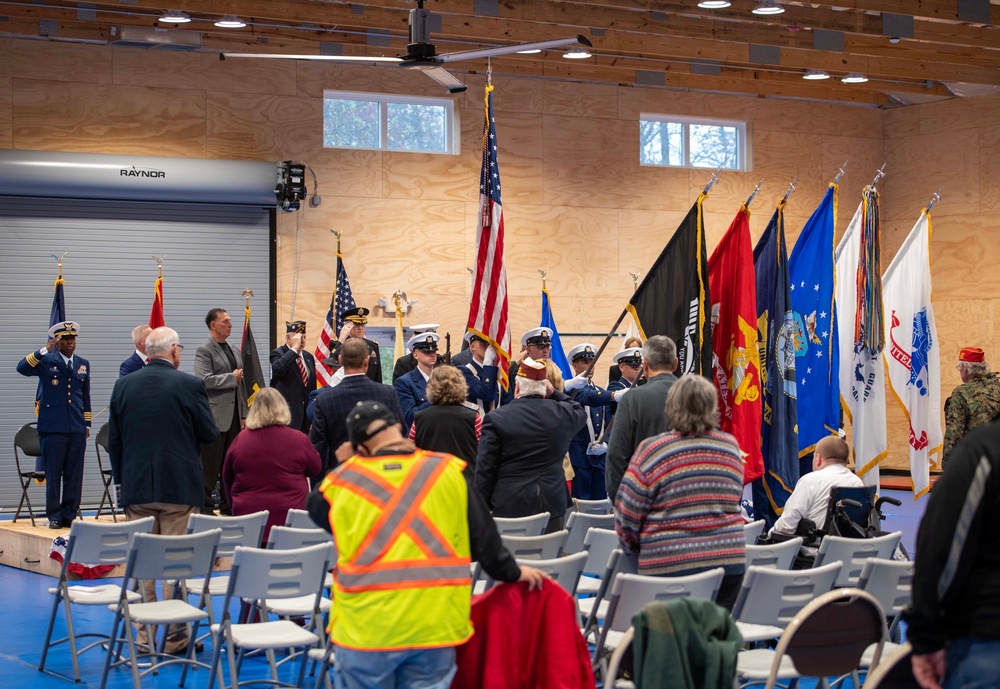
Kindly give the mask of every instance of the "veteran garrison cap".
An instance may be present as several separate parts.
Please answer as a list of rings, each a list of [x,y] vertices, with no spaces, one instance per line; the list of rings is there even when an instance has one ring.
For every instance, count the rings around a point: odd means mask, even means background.
[[[80,326],[78,323],[70,321],[64,321],[53,325],[48,331],[48,338],[53,338],[63,336],[71,336],[75,337],[79,334]]]
[[[429,332],[419,334],[412,337],[407,341],[407,347],[413,350],[418,350],[428,352],[432,352],[437,351],[437,344],[441,337],[437,333]]]
[[[544,363],[537,361],[527,356],[519,365],[517,376],[532,380],[546,380],[546,367]]]
[[[540,346],[551,345],[552,330],[547,327],[539,327],[526,331],[521,338],[521,343],[522,347],[529,345]]]
[[[367,318],[370,312],[366,307],[358,307],[356,308],[345,311],[343,317],[345,321],[357,324],[366,325],[368,320]]]
[[[984,349],[973,347],[966,347],[961,350],[959,356],[959,361],[972,363],[983,362],[985,361]]]
[[[571,362],[574,362],[578,360],[593,360],[596,356],[596,348],[591,343],[583,343],[574,347],[569,351],[568,355]]]
[[[286,334],[298,333],[302,334],[306,334],[306,322],[302,320],[298,320],[290,322],[286,321]]]

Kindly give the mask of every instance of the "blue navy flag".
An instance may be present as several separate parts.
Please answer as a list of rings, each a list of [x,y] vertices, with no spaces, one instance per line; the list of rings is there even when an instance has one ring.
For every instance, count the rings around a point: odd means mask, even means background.
[[[805,458],[812,453],[818,441],[827,436],[838,433],[841,423],[838,328],[834,315],[834,232],[837,207],[837,185],[831,184],[823,199],[802,230],[789,258],[792,307],[797,336],[796,345],[799,442],[799,457]],[[851,281],[854,276],[848,275],[844,279]]]
[[[754,518],[763,518],[768,529],[772,526],[800,475],[798,451],[796,383],[796,339],[799,335],[791,307],[791,297],[783,215],[784,201],[781,201],[754,250],[759,338],[758,343],[762,365],[763,401],[761,448],[764,466],[764,476],[753,483]]]
[[[61,276],[56,279],[54,286],[54,293],[50,311],[49,330],[55,325],[66,320],[64,289],[64,281]],[[39,407],[42,391],[42,378],[39,379],[36,391],[35,408],[35,415],[38,416]],[[43,459],[40,455],[36,460],[36,472],[44,473],[44,463]],[[40,485],[44,483],[44,479],[35,481]]]
[[[322,362],[331,356],[331,342],[336,342],[340,331],[344,324],[344,313],[356,307],[343,263],[343,255],[338,251],[337,260],[336,282],[330,306],[319,341],[314,354],[316,363],[317,382],[320,387],[329,385],[332,380],[333,371]]]
[[[551,306],[547,289],[542,289],[542,307],[540,327],[546,327],[552,330],[550,359],[560,370],[564,379],[567,380],[574,375],[563,348],[561,344],[561,340],[552,313]]]

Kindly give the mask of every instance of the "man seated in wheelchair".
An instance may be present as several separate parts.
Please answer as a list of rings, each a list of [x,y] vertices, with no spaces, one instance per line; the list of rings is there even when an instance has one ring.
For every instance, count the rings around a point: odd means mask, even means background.
[[[816,528],[826,529],[830,507],[831,489],[843,487],[865,489],[862,480],[848,467],[849,451],[847,443],[838,436],[828,436],[818,442],[815,449],[811,472],[800,477],[785,504],[781,514],[767,535],[773,541],[786,540],[795,536],[803,536],[807,544],[821,535]]]

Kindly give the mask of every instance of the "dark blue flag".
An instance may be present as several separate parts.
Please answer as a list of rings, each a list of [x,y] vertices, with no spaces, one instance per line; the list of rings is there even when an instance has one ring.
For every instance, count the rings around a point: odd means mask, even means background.
[[[789,258],[792,304],[796,327],[796,351],[799,409],[799,456],[805,460],[809,459],[818,441],[839,431],[841,414],[840,399],[838,325],[834,319],[834,233],[837,204],[837,185],[831,184],[823,199],[802,230]],[[854,281],[851,274],[845,278]],[[803,471],[808,471],[804,461]]]
[[[54,292],[53,299],[50,311],[49,328],[66,320],[64,289],[64,281],[61,276],[56,279],[54,286]],[[39,379],[36,391],[35,410],[36,418],[39,410],[39,402],[41,398],[42,390],[42,378]],[[44,473],[44,463],[43,459],[40,455],[36,460],[36,472]],[[38,485],[44,483],[44,480],[38,480]]]
[[[792,310],[788,260],[785,241],[782,200],[754,250],[756,279],[759,344],[763,385],[763,419],[761,431],[761,448],[764,464],[764,476],[753,484],[754,518],[765,520],[766,528],[772,526],[799,477],[796,389],[796,329]]]
[[[542,310],[540,327],[545,327],[550,328],[552,332],[550,357],[552,361],[560,370],[565,381],[574,375],[561,343],[560,337],[556,326],[552,312],[547,289],[542,289]]]

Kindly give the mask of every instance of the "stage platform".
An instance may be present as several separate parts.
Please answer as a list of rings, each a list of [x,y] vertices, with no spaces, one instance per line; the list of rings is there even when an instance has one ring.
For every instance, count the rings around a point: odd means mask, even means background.
[[[36,516],[34,528],[29,518],[21,516],[15,524],[10,518],[0,520],[0,564],[57,578],[61,569],[61,562],[50,557],[53,540],[59,536],[68,537],[69,528],[57,529],[49,529],[47,520]],[[231,557],[220,558],[214,571],[229,571],[231,563]],[[108,572],[103,578],[114,578],[124,576],[124,564]],[[99,522],[113,523],[112,515],[101,515]],[[82,517],[87,521],[92,521],[96,518],[93,514]],[[118,520],[123,521],[124,517],[119,515]]]

